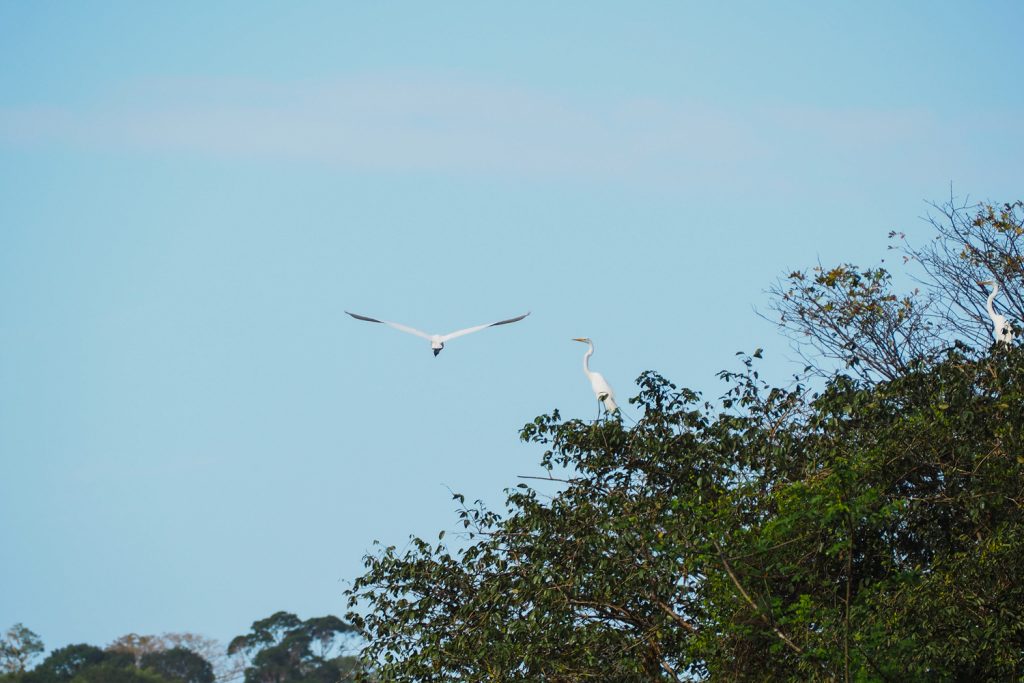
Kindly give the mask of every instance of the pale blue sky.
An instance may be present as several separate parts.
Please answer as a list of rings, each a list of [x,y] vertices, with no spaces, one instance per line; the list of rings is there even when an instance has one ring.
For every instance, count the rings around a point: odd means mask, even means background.
[[[1019,198],[1024,177],[1022,5],[949,3],[648,3],[88,3],[0,2],[0,579],[0,628],[23,621],[52,647],[80,641],[103,644],[127,632],[193,631],[227,640],[273,610],[343,614],[343,590],[375,538],[390,544],[456,527],[448,487],[497,504],[519,474],[535,474],[541,452],[516,441],[522,423],[557,406],[568,416],[590,417],[596,410],[571,336],[593,336],[598,347],[593,362],[625,400],[645,368],[714,395],[716,370],[735,365],[734,351],[764,346],[777,380],[793,370],[786,344],[752,310],[776,275],[821,259],[869,262],[884,255],[885,233],[894,228],[923,236],[924,202],[957,193],[1001,201]],[[532,311],[524,322],[453,341],[437,359],[422,340],[344,317],[343,308],[441,332]]]

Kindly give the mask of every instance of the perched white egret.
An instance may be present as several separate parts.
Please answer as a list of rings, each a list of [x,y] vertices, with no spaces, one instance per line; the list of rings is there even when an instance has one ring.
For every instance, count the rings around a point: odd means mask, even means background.
[[[609,413],[616,411],[618,407],[614,399],[614,393],[611,387],[601,374],[590,370],[589,365],[589,360],[594,351],[594,346],[592,340],[588,338],[575,338],[572,340],[588,344],[588,349],[584,355],[583,360],[583,369],[590,381],[592,388],[598,401],[602,402]]]
[[[395,329],[415,335],[430,341],[435,358],[440,352],[447,341],[468,334],[490,327],[517,322],[528,316],[529,312],[520,316],[496,322],[472,327],[442,335],[436,334],[431,334],[397,323],[368,317],[345,311],[349,315],[356,319],[369,322],[385,324]]]
[[[980,281],[978,285],[992,285],[992,291],[987,300],[987,310],[993,324],[993,335],[996,342],[1012,343],[1013,335],[1012,329],[1008,323],[1006,317],[995,312],[993,305],[994,300],[998,292],[998,283],[992,279],[988,281]]]

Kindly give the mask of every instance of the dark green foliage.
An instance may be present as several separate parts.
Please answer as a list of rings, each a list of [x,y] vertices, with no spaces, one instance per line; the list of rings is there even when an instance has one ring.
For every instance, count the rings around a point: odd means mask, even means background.
[[[215,679],[213,668],[211,664],[200,656],[189,650],[180,647],[176,647],[156,652],[148,653],[142,656],[139,665],[141,669],[153,671],[166,679],[180,683],[214,683]]]
[[[122,650],[104,650],[88,644],[76,644],[54,650],[34,670],[0,677],[2,683],[214,683],[215,679],[211,665],[199,655],[181,647],[149,653],[142,657],[141,667],[137,668],[135,654]]]
[[[337,646],[343,636],[354,631],[352,626],[333,616],[313,618],[303,621],[293,614],[282,611],[253,623],[249,634],[233,639],[228,648],[229,654],[243,653],[252,659],[245,671],[245,683],[337,683],[350,679],[358,667],[351,657],[336,655]]]
[[[509,490],[503,516],[473,505],[459,511],[467,543],[456,551],[415,538],[402,552],[391,546],[366,559],[366,572],[349,591],[351,618],[369,642],[364,654],[384,681],[890,680],[911,681],[1023,680],[1024,670],[1024,592],[1017,579],[1024,570],[1024,351],[1014,345],[992,345],[981,278],[1001,283],[1004,309],[1021,318],[1023,213],[1020,204],[945,207],[935,243],[919,250],[902,242],[906,261],[919,264],[925,292],[896,293],[888,270],[847,265],[794,273],[774,290],[781,326],[817,359],[840,361],[851,377],[815,367],[826,380],[823,391],[772,388],[760,381],[752,356],[740,373],[720,373],[730,388],[715,406],[649,372],[640,377],[636,405],[643,417],[629,429],[617,419],[594,423],[561,419],[556,411],[525,426],[521,438],[543,446],[549,482]]]
[[[523,439],[545,446],[544,465],[567,473],[541,490],[523,484],[509,493],[504,516],[473,506],[459,512],[469,544],[458,552],[416,538],[405,552],[390,547],[367,559],[367,570],[350,591],[352,618],[368,639],[366,654],[383,680],[412,681],[638,681],[707,678],[714,680],[1017,680],[1024,672],[1024,537],[1024,350],[1002,346],[985,353],[952,350],[933,363],[912,366],[889,382],[874,384],[837,375],[818,396],[801,388],[773,389],[760,382],[751,357],[741,373],[722,373],[730,387],[719,410],[652,373],[643,374],[636,403],[645,416],[631,429],[616,421],[589,423],[544,415],[523,429]]]
[[[108,653],[97,647],[86,644],[74,644],[53,651],[34,669],[33,674],[42,683],[70,681],[84,669],[101,664],[109,657]]]
[[[171,683],[170,681],[151,671],[141,670],[130,667],[126,668],[105,664],[98,666],[90,667],[84,670],[72,680],[72,683]]]

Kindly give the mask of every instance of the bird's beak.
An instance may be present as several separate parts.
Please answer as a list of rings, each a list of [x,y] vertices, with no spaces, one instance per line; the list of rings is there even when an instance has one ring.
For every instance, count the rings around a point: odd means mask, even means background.
[[[583,342],[586,341],[582,338],[574,338],[571,340],[579,342]]]

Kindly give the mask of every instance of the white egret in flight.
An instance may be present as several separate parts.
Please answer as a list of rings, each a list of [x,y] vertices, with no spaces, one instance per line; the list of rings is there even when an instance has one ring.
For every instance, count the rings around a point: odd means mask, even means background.
[[[435,358],[440,352],[447,341],[465,335],[490,327],[517,322],[528,316],[529,312],[520,316],[496,322],[480,325],[441,335],[437,334],[430,334],[398,323],[381,320],[345,311],[349,315],[356,319],[369,322],[385,324],[395,329],[415,335],[430,341]]]
[[[609,413],[616,411],[618,407],[614,399],[614,393],[611,387],[601,374],[590,370],[589,365],[589,359],[594,352],[594,346],[591,339],[587,338],[575,338],[572,340],[588,344],[588,349],[583,358],[583,369],[590,381],[592,388],[598,401],[602,402]]]
[[[993,324],[993,335],[996,342],[1011,343],[1013,338],[1013,332],[1005,316],[996,313],[993,306],[993,302],[998,292],[998,283],[993,280],[987,281],[979,281],[978,285],[992,285],[992,291],[987,300],[987,310]]]

